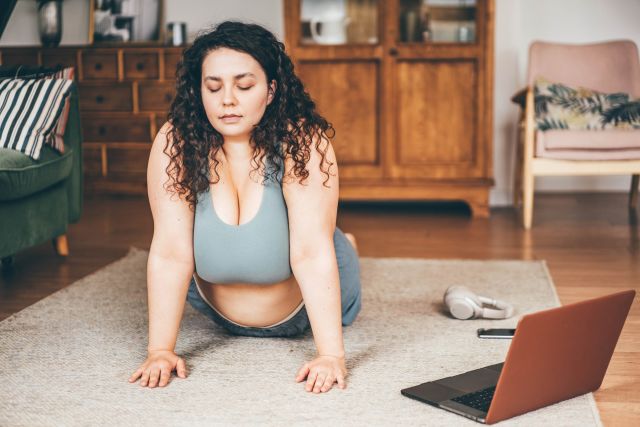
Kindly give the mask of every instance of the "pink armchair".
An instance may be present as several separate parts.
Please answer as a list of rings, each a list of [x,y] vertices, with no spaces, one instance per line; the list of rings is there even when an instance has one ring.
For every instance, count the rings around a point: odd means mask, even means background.
[[[630,39],[582,45],[535,42],[530,45],[527,79],[527,87],[511,98],[522,107],[520,117],[514,192],[514,203],[517,208],[522,204],[523,225],[527,229],[531,228],[533,212],[534,177],[549,175],[632,175],[629,202],[630,207],[636,208],[640,169],[640,130],[605,130],[601,131],[585,130],[550,130],[542,132],[535,128],[533,86],[536,78],[543,77],[547,80],[575,87],[580,86],[603,92],[627,92],[634,98],[640,97],[640,65],[637,46]]]

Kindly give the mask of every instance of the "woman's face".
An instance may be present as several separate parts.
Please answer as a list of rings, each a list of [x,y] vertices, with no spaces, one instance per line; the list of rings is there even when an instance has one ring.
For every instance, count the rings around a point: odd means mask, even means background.
[[[272,101],[275,90],[275,80],[268,86],[265,73],[259,63],[249,54],[226,48],[218,48],[208,53],[204,59],[202,66],[201,94],[205,111],[210,122],[215,129],[227,139],[237,137],[248,138],[255,125],[259,124],[268,104]]]

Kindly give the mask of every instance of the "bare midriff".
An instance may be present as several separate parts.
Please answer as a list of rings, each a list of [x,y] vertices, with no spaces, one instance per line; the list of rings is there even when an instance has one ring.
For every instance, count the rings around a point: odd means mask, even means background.
[[[294,275],[283,281],[271,284],[226,283],[220,284],[208,282],[196,275],[196,280],[203,295],[218,312],[228,319],[243,326],[256,327],[263,327],[275,324],[288,317],[303,301],[302,294]]]

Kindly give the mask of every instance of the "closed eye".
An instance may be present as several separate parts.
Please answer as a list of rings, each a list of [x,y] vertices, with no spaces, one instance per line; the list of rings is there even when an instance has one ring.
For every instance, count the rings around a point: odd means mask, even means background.
[[[245,91],[249,90],[254,86],[242,87],[238,86],[239,89]],[[218,92],[220,89],[221,88],[215,89],[209,89],[208,87],[208,91],[212,93]]]

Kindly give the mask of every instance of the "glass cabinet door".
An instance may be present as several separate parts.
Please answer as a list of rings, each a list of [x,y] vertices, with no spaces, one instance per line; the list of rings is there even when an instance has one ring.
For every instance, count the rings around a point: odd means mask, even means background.
[[[476,43],[476,0],[401,0],[398,9],[398,42],[403,43]]]
[[[378,9],[378,0],[302,0],[300,10],[301,39],[299,43],[309,45],[333,45],[356,44],[377,44],[379,40]]]

